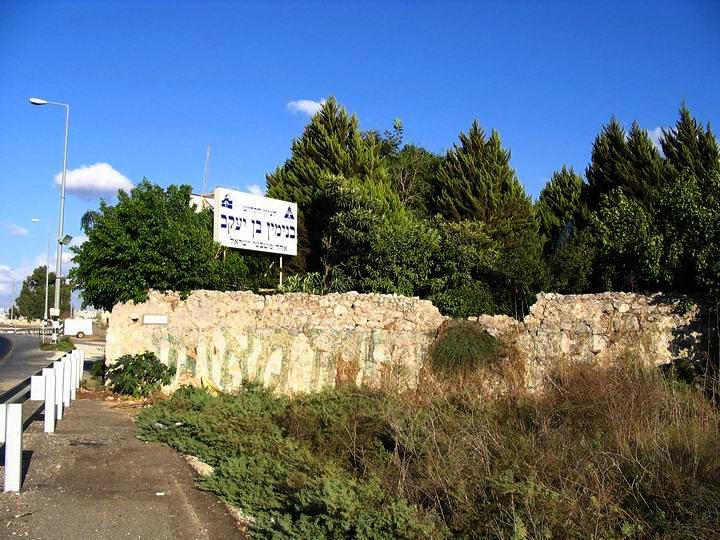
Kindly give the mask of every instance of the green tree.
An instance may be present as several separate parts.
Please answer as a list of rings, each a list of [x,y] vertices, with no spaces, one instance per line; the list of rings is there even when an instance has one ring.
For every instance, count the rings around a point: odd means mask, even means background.
[[[650,138],[648,132],[644,129],[640,128],[637,122],[633,122],[627,138],[627,145],[630,162],[630,170],[624,181],[624,188],[625,192],[647,207],[655,201],[659,192],[662,188],[664,183],[663,170],[663,160],[657,148]]]
[[[704,295],[720,292],[720,282],[718,268],[720,232],[720,154],[717,141],[709,127],[703,128],[683,104],[675,129],[663,131],[661,142],[665,156],[664,162],[643,131],[634,124],[627,141],[628,161],[623,165],[606,162],[603,171],[616,171],[617,184],[608,191],[600,193],[600,202],[592,221],[593,234],[597,240],[598,274],[604,287],[618,289],[647,290],[672,289],[681,292]],[[605,182],[605,190],[611,182]]]
[[[635,291],[652,289],[662,280],[662,254],[663,238],[653,214],[635,199],[625,194],[622,189],[616,188],[607,195],[602,196],[599,210],[593,218],[593,225],[599,240],[599,261],[604,287],[608,290],[626,290]]]
[[[440,247],[435,251],[433,277],[429,285],[428,296],[443,313],[456,317],[476,316],[483,313],[496,313],[499,309],[496,298],[490,285],[498,280],[497,271],[500,259],[500,248],[488,233],[487,227],[483,222],[475,221],[447,222],[439,219],[435,224],[440,234]]]
[[[630,158],[626,140],[626,134],[624,129],[614,116],[613,116],[608,124],[603,126],[600,133],[593,142],[591,158],[591,162],[586,170],[587,184],[583,194],[585,202],[590,210],[594,211],[599,207],[601,195],[608,193],[615,188],[623,186],[625,178],[630,167],[629,163]]]
[[[576,174],[572,168],[567,169],[564,165],[561,170],[553,173],[551,180],[547,183],[541,192],[535,208],[539,223],[540,231],[545,243],[546,251],[551,252],[558,248],[574,229],[579,217],[582,213],[581,202],[580,198],[583,182],[582,178]]]
[[[663,266],[665,280],[671,283],[676,290],[693,294],[710,295],[715,298],[720,297],[720,170],[712,171],[702,176],[697,176],[687,171],[669,182],[662,194],[655,218],[663,234]]]
[[[696,178],[708,178],[711,173],[720,169],[720,151],[717,140],[709,125],[703,129],[699,123],[691,114],[684,102],[679,111],[679,118],[674,129],[664,131],[660,142],[665,156],[665,173],[668,178],[674,179],[685,173],[690,173]]]
[[[411,145],[406,145],[394,155],[389,164],[391,182],[401,202],[419,216],[424,217],[429,215],[432,204],[432,198],[439,167],[442,161],[440,157],[419,146]]]
[[[332,290],[348,290],[352,288],[361,291],[417,295],[430,276],[432,256],[437,247],[438,235],[434,229],[407,209],[388,184],[348,180],[338,177],[327,177],[318,204],[326,208],[329,219],[324,229],[323,246],[324,279]]]
[[[24,281],[19,295],[15,301],[15,310],[21,316],[30,319],[41,319],[44,317],[45,295],[46,265],[36,267],[33,271]],[[71,293],[70,288],[66,283],[61,286],[60,302],[61,306],[61,317],[67,317],[70,312],[70,299]],[[56,274],[51,271],[49,275],[48,300],[48,310],[53,307]]]
[[[149,289],[184,291],[199,289],[234,290],[246,287],[249,281],[247,266],[244,259],[237,251],[224,248],[212,241],[212,213],[208,210],[198,213],[190,205],[191,186],[170,186],[165,190],[145,179],[128,194],[119,190],[117,205],[111,206],[101,200],[99,211],[87,213],[81,222],[88,241],[73,249],[76,267],[71,270],[70,277],[75,288],[81,290],[84,302],[109,311],[116,302],[145,300]]]
[[[628,133],[613,116],[608,124],[603,127],[593,144],[591,162],[586,171],[587,184],[584,191],[584,200],[590,210],[594,211],[599,208],[602,196],[608,194],[615,189],[621,189],[625,195],[634,199],[647,207],[662,186],[662,158],[650,139],[648,133],[635,122]]]
[[[334,176],[346,179],[356,178],[365,181],[380,182],[387,181],[387,177],[380,139],[376,136],[364,136],[360,129],[357,117],[350,114],[330,96],[305,128],[301,137],[293,141],[290,158],[281,166],[267,176],[268,196],[298,203],[298,255],[290,263],[289,268],[299,272],[318,271],[322,269],[322,254],[323,224],[327,223],[328,216],[325,208],[316,204],[321,187],[321,180],[329,176]]]
[[[438,171],[438,181],[437,212],[450,221],[477,220],[492,223],[498,219],[504,219],[509,200],[526,197],[523,189],[510,165],[510,151],[503,148],[498,131],[493,130],[490,137],[486,138],[485,134],[476,119],[467,133],[459,134],[460,146],[456,145],[448,151]]]
[[[494,296],[497,310],[519,315],[532,294],[537,291],[544,277],[543,263],[541,255],[542,249],[537,221],[531,201],[510,165],[510,151],[503,148],[498,132],[494,130],[487,139],[482,129],[475,120],[468,132],[459,134],[460,145],[455,145],[447,154],[439,170],[437,184],[439,191],[437,198],[437,212],[448,221],[480,221],[485,224],[487,233],[498,245],[500,257],[494,283],[487,283]]]
[[[589,226],[581,228],[573,228],[567,236],[547,258],[548,288],[549,290],[565,294],[579,294],[592,292],[597,290],[599,267],[597,259],[598,243],[595,230]]]

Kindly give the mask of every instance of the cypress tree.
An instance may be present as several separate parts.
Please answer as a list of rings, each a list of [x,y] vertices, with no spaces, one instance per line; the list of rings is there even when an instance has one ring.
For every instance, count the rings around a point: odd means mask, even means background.
[[[459,134],[460,145],[455,145],[447,154],[439,169],[437,182],[439,191],[436,202],[437,212],[450,221],[477,220],[491,222],[504,210],[508,200],[525,197],[524,191],[517,179],[515,172],[510,165],[510,151],[503,148],[498,132],[493,130],[488,139],[476,119],[468,132]]]
[[[703,128],[691,114],[684,102],[679,110],[679,118],[674,129],[668,130],[663,130],[661,144],[665,158],[665,173],[668,178],[675,179],[685,172],[699,178],[707,177],[711,172],[720,170],[720,152],[717,141],[709,125]]]
[[[363,137],[357,117],[349,113],[331,96],[324,103],[305,128],[301,137],[293,140],[290,158],[273,172],[267,175],[268,196],[298,203],[298,256],[289,262],[289,268],[298,272],[316,271],[320,269],[323,229],[329,219],[324,208],[317,204],[324,178],[337,177],[348,179],[354,178],[366,181],[387,181],[387,175],[380,153],[379,141],[374,137]]]
[[[635,200],[646,208],[662,185],[662,158],[650,139],[649,134],[634,121],[628,133],[613,116],[609,124],[604,126],[593,144],[591,162],[586,171],[587,184],[584,190],[584,200],[591,211],[596,211],[600,205],[600,198],[617,188],[627,196]]]
[[[551,179],[543,189],[535,206],[541,234],[545,242],[546,251],[554,251],[564,240],[575,226],[581,213],[581,203],[580,198],[583,182],[582,178],[576,174],[573,168],[567,169],[564,165],[561,170],[554,172]]]
[[[633,122],[632,126],[628,134],[627,144],[630,162],[630,169],[624,181],[623,189],[626,194],[634,198],[644,206],[648,206],[656,197],[663,184],[663,160],[658,150],[651,140],[646,130],[640,128],[637,122]]]
[[[478,122],[474,121],[468,133],[460,133],[460,145],[456,145],[448,152],[439,169],[437,183],[439,191],[436,201],[437,212],[449,221],[456,222],[465,220],[485,222],[490,237],[498,243],[500,251],[497,273],[491,286],[494,292],[496,305],[506,312],[521,312],[514,306],[521,306],[538,286],[542,272],[541,248],[537,222],[531,201],[510,165],[510,151],[503,148],[498,132],[493,130],[487,139]]]
[[[586,171],[587,184],[584,190],[584,200],[590,210],[594,211],[599,207],[601,195],[608,193],[617,187],[625,186],[625,181],[631,168],[631,156],[626,140],[626,134],[624,129],[614,116],[613,116],[608,124],[604,126],[593,143],[591,162]]]

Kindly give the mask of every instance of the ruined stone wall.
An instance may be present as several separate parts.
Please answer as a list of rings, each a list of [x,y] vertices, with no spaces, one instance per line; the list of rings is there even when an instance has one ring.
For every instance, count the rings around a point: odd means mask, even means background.
[[[350,293],[321,296],[297,293],[262,297],[249,292],[195,291],[184,301],[175,293],[152,292],[143,304],[118,304],[113,309],[106,344],[106,358],[110,363],[125,354],[134,354],[150,350],[156,352],[163,362],[177,368],[174,386],[185,383],[200,384],[208,381],[224,389],[237,388],[243,379],[258,380],[287,394],[317,390],[344,380],[351,380],[358,384],[378,385],[383,379],[391,379],[408,386],[415,386],[429,346],[444,318],[429,301],[388,295]]]
[[[263,297],[247,292],[196,291],[183,301],[176,293],[151,292],[147,302],[120,304],[113,309],[105,354],[110,363],[123,354],[155,351],[163,362],[178,368],[173,386],[186,383],[199,384],[208,381],[224,389],[237,388],[243,379],[256,379],[285,393],[313,391],[348,379],[358,384],[378,385],[385,379],[416,387],[430,344],[445,319],[429,301],[388,295],[348,293],[319,296],[298,293]],[[514,345],[526,366],[527,386],[538,387],[549,365],[558,360],[603,363],[629,351],[643,363],[657,365],[691,354],[699,341],[695,328],[699,310],[677,299],[626,293],[605,293],[593,295],[541,294],[522,322],[506,316],[482,316],[474,318],[491,333]]]
[[[537,386],[549,365],[559,360],[604,364],[621,355],[630,355],[646,365],[663,365],[681,357],[692,358],[700,349],[699,308],[684,300],[657,294],[649,296],[631,293],[607,293],[584,295],[564,295],[542,292],[522,322],[506,316],[482,316],[474,318],[491,333],[515,344],[527,361],[529,386]]]

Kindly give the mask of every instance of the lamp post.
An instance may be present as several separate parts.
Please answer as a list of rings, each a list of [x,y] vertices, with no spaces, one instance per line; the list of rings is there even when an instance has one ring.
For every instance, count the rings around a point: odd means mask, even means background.
[[[60,300],[62,265],[62,256],[64,232],[64,211],[68,144],[69,120],[70,108],[69,104],[60,103],[38,98],[29,98],[30,103],[37,106],[46,105],[55,105],[65,107],[65,126],[64,149],[64,154],[61,187],[59,220],[57,241],[56,266],[56,272],[54,298],[55,317],[59,319],[60,313]]]
[[[50,224],[48,220],[47,248],[46,255],[46,270],[45,289],[44,308],[43,325],[48,318],[48,306],[49,284],[49,270],[50,248]],[[31,218],[32,223],[39,223],[41,220],[38,218]]]

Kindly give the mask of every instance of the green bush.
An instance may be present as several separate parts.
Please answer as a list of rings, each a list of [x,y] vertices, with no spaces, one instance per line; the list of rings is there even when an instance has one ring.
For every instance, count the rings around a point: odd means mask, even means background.
[[[68,336],[60,336],[56,343],[48,342],[42,343],[40,347],[42,351],[49,351],[70,352],[76,348]]]
[[[104,382],[107,369],[104,357],[92,363],[90,370],[90,376],[94,377],[100,381]]]
[[[212,465],[215,470],[213,475],[200,481],[203,488],[210,490],[255,519],[251,529],[253,538],[338,538],[388,539],[445,538],[444,528],[433,514],[426,514],[384,488],[376,477],[359,478],[327,453],[317,452],[315,448],[329,449],[340,433],[320,437],[315,446],[303,438],[310,435],[309,429],[299,438],[289,436],[287,429],[300,430],[299,419],[315,417],[320,424],[331,417],[347,418],[350,414],[345,405],[362,401],[359,396],[335,399],[329,391],[317,400],[302,398],[292,404],[293,412],[287,398],[274,395],[256,384],[246,383],[238,393],[212,397],[200,389],[185,387],[174,393],[172,398],[142,410],[137,419],[142,440],[164,442],[184,453],[189,453]],[[329,422],[339,430],[343,421]],[[373,438],[367,434],[361,446]]]
[[[322,276],[317,272],[311,272],[304,275],[292,275],[288,276],[280,289],[282,293],[291,293],[298,292],[312,294],[324,294]]]
[[[358,388],[353,385],[345,385],[334,389],[326,389],[315,394],[302,395],[291,401],[285,414],[282,419],[283,428],[288,435],[308,445],[315,454],[332,459],[347,469],[363,477],[382,474],[385,466],[392,457],[394,446],[391,427],[385,417],[389,402],[395,401],[392,396],[376,390]]]
[[[499,354],[499,342],[477,323],[463,320],[453,320],[446,323],[440,330],[429,351],[431,368],[437,373],[447,375],[466,374],[471,373],[482,367],[489,367],[497,361]]]
[[[147,396],[157,390],[163,385],[169,384],[176,368],[166,366],[160,362],[154,353],[150,352],[136,355],[125,355],[119,358],[117,362],[105,370],[105,384],[111,390],[118,393],[135,397]]]

